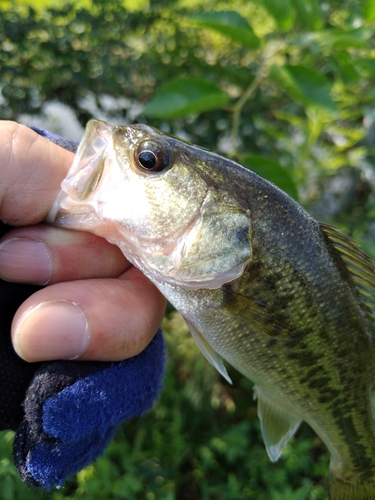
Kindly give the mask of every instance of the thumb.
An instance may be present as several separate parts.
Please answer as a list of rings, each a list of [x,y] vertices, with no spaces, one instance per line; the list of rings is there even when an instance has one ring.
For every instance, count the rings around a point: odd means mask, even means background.
[[[74,154],[56,145],[25,126],[9,121],[0,121],[0,220],[12,226],[20,226],[39,223],[46,217],[58,193],[61,184],[74,158]]]

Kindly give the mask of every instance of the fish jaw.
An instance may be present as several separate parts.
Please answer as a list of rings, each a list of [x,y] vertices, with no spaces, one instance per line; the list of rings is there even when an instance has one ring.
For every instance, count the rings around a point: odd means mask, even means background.
[[[104,157],[106,149],[110,140],[111,127],[103,122],[93,120],[88,123],[84,137],[80,144],[73,162],[66,177],[61,184],[61,189],[46,219],[48,223],[72,229],[80,229],[83,225],[88,231],[90,226],[94,227],[97,223],[96,208],[87,198],[89,198],[89,190],[95,189],[95,184],[97,184],[102,174]]]

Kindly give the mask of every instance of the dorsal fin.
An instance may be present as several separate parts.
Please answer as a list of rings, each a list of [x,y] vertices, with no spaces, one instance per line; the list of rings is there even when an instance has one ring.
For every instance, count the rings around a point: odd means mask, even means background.
[[[351,275],[359,293],[362,301],[366,308],[370,317],[375,321],[375,264],[369,256],[360,249],[358,244],[351,238],[341,233],[336,229],[328,224],[320,223],[321,228],[340,255],[347,269]]]

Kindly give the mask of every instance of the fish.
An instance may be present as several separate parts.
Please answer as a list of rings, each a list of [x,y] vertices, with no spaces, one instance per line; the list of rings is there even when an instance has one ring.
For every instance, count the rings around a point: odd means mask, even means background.
[[[112,125],[93,119],[88,124],[77,154],[47,219],[49,223],[62,227],[92,232],[119,246],[126,258],[143,272],[182,315],[203,354],[230,383],[223,359],[253,382],[264,443],[270,459],[276,461],[302,421],[307,422],[326,445],[330,454],[328,493],[331,500],[375,500],[375,425],[371,397],[374,375],[375,294],[375,264],[355,242],[330,225],[316,221],[294,200],[270,182],[233,161],[144,125]]]

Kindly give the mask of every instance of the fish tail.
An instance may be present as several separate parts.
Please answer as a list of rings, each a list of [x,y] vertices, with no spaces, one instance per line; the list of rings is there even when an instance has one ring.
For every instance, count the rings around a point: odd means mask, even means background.
[[[352,471],[343,471],[339,474],[331,469],[329,477],[329,500],[375,500],[375,475],[374,471],[357,473]]]

